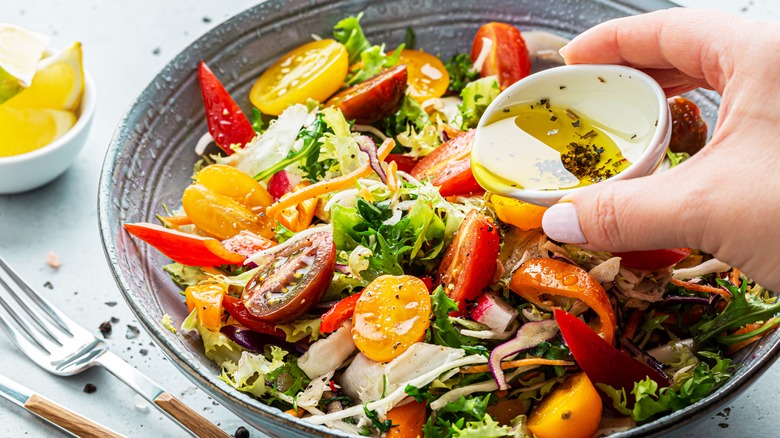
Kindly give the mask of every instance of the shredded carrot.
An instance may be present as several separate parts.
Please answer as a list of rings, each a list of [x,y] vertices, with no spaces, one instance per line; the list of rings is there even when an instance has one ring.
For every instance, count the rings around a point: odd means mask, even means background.
[[[386,172],[387,178],[387,185],[388,189],[392,192],[396,192],[399,188],[399,184],[397,176],[397,164],[395,161],[391,161],[387,166]]]
[[[302,202],[336,190],[348,189],[356,180],[367,176],[373,171],[368,162],[354,171],[348,174],[335,178],[318,182],[295,192],[290,196],[284,199],[281,199],[267,208],[266,213],[267,216],[274,217],[277,212]],[[394,147],[395,143],[393,139],[387,138],[380,146],[377,152],[380,161],[384,160]]]
[[[777,325],[775,325],[767,330],[767,331],[743,341],[735,343],[728,348],[725,355],[732,355],[738,351],[759,340],[763,336],[777,328]],[[763,323],[758,323],[748,324],[734,332],[733,335],[737,335],[749,333],[755,331],[768,324],[775,324],[776,322],[775,317]]]
[[[561,366],[571,366],[575,364],[569,361],[545,359],[543,358],[527,358],[511,361],[502,362],[501,365],[502,370],[527,366],[540,366],[544,365]],[[467,374],[474,373],[491,372],[489,365],[477,365],[463,368],[461,372]]]
[[[305,412],[303,409],[299,408],[296,409],[292,409],[285,411],[285,413],[298,418],[302,418]]]
[[[642,312],[635,310],[631,315],[629,320],[623,332],[623,336],[627,339],[632,340],[636,334],[642,317]]]
[[[729,292],[723,289],[710,286],[683,281],[675,279],[671,279],[671,283],[675,285],[683,288],[690,291],[717,294],[721,296],[727,300],[730,300],[731,296]]]
[[[741,280],[740,282],[741,271],[738,268],[734,268],[731,272],[729,277],[729,281],[738,288],[740,287]]]

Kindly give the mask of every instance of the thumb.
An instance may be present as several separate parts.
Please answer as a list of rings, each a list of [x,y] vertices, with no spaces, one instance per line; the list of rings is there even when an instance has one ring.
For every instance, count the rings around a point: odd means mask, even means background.
[[[607,251],[624,251],[682,247],[698,247],[698,242],[707,221],[700,209],[692,208],[690,200],[702,195],[690,193],[696,187],[683,179],[685,172],[681,173],[675,168],[668,171],[637,179],[600,183],[578,191],[547,210],[542,221],[545,233],[553,240],[575,244],[589,249]]]

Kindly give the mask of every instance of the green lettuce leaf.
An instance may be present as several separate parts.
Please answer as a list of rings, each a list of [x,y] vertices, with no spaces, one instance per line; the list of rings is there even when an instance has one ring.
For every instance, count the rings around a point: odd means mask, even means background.
[[[467,129],[476,127],[483,113],[500,92],[500,87],[496,76],[489,76],[467,84],[463,89],[461,93],[462,103],[459,107],[463,120],[463,129]]]
[[[460,94],[465,86],[469,83],[479,78],[479,71],[473,69],[473,63],[468,53],[460,53],[455,55],[454,55],[445,63],[445,67],[450,77],[450,82],[448,87],[448,91],[454,94]]]
[[[429,416],[423,428],[423,433],[426,438],[448,438],[456,436],[469,427],[466,422],[483,422],[487,416],[486,411],[490,400],[491,394],[486,394],[483,396],[463,396],[457,400],[446,405],[434,415]]]
[[[501,426],[498,422],[494,421],[490,415],[486,414],[481,421],[471,421],[467,423],[463,429],[453,426],[453,438],[492,438],[503,437],[512,435],[510,432],[511,428],[508,426]]]
[[[364,14],[361,13],[356,16],[350,16],[339,21],[334,28],[333,33],[335,39],[346,47],[349,57],[349,63],[352,64],[358,61],[361,53],[371,47],[371,45],[365,36],[361,26],[359,22]]]
[[[458,310],[458,307],[454,300],[447,296],[442,286],[440,286],[431,294],[433,318],[430,328],[432,342],[436,344],[456,348],[462,348],[465,346],[475,346],[480,345],[480,341],[476,338],[466,336],[462,335],[457,331],[449,317],[450,313]]]
[[[728,336],[718,336],[725,332],[737,329],[746,325],[762,321],[768,321],[780,312],[780,302],[768,303],[755,295],[747,293],[748,281],[743,281],[739,289],[728,281],[717,279],[718,283],[728,289],[732,296],[728,304],[722,312],[711,318],[703,319],[691,328],[691,332],[694,336],[694,341],[698,344],[715,337],[717,342],[729,344],[731,340]]]
[[[383,70],[396,65],[398,63],[401,53],[405,46],[404,44],[399,45],[393,52],[392,56],[388,56],[385,52],[385,45],[383,44],[380,46],[374,45],[363,51],[360,54],[361,63],[362,67],[348,76],[347,81],[347,85],[353,85],[364,81],[378,74]]]
[[[285,341],[292,343],[296,342],[309,336],[310,343],[318,339],[320,332],[320,328],[321,318],[317,316],[304,316],[292,322],[283,324],[276,325],[275,328],[285,331],[286,337]]]
[[[163,266],[163,270],[169,274],[176,285],[183,289],[189,286],[199,283],[200,281],[208,279],[210,277],[199,267],[187,266],[177,263],[173,263]]]
[[[598,383],[597,386],[605,392],[613,401],[614,408],[624,415],[630,416],[636,421],[644,421],[658,414],[677,411],[701,400],[707,396],[724,381],[731,377],[729,370],[731,365],[730,359],[721,358],[718,354],[709,352],[701,352],[700,355],[715,361],[715,365],[711,366],[705,362],[701,362],[694,368],[693,372],[689,378],[678,382],[667,388],[658,388],[658,384],[650,378],[635,383],[631,393],[635,399],[633,407],[628,406],[629,400],[624,390],[618,390],[608,385]]]

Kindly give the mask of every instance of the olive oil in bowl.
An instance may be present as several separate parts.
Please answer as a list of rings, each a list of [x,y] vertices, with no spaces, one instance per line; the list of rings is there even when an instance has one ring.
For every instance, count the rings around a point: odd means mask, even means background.
[[[572,109],[557,107],[548,99],[518,104],[504,109],[494,114],[479,130],[496,143],[491,146],[495,161],[490,168],[503,168],[506,172],[494,172],[487,169],[486,164],[472,159],[472,168],[478,180],[493,181],[490,185],[501,184],[519,189],[536,190],[555,190],[581,187],[605,180],[625,170],[632,163],[624,157],[618,144],[632,141],[631,137],[607,130],[583,114],[579,114]],[[511,141],[500,141],[508,137]]]

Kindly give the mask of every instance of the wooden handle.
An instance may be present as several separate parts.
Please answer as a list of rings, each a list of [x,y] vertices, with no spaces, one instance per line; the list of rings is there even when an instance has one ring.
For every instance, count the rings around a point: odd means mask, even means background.
[[[164,392],[154,399],[154,403],[170,415],[181,423],[193,433],[200,438],[230,438],[230,436],[218,427],[177,399],[167,392]]]
[[[123,438],[123,436],[87,418],[37,394],[33,394],[24,405],[26,409],[56,425],[80,437],[97,438],[110,437]]]

